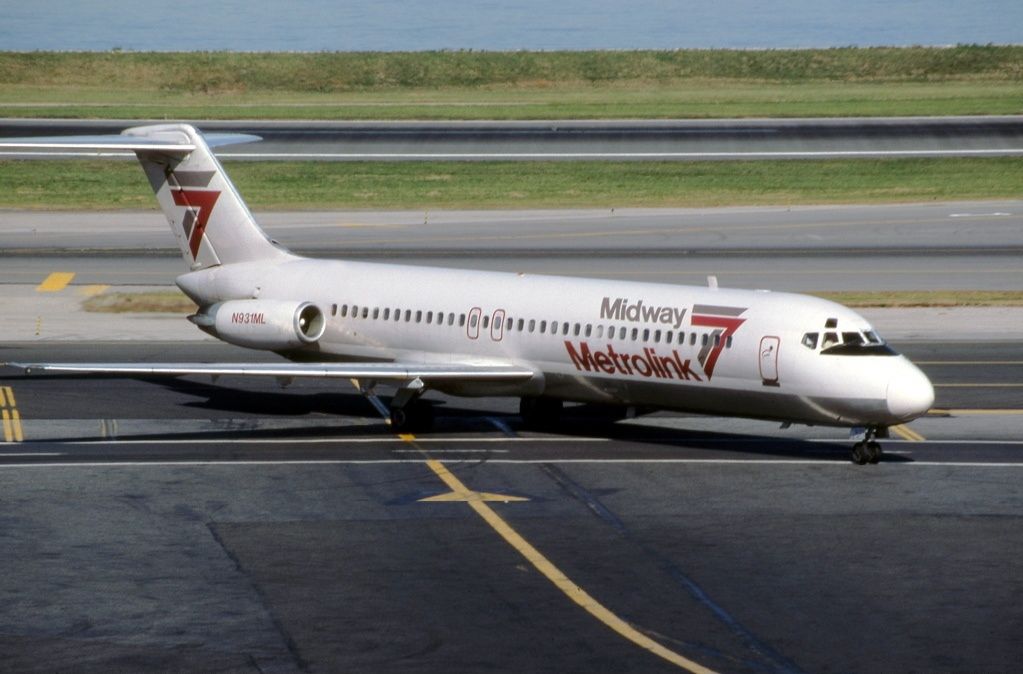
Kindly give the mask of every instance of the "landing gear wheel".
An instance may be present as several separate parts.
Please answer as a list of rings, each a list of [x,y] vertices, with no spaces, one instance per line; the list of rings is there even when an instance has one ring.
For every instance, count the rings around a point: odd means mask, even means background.
[[[433,410],[431,406],[418,401],[413,401],[403,407],[390,409],[391,430],[402,432],[426,431],[433,425]]]
[[[880,444],[874,441],[866,442],[866,447],[869,464],[878,464],[883,454]]]
[[[853,447],[851,457],[852,461],[857,465],[866,465],[870,460],[870,452],[867,446],[869,444],[865,442],[857,442]]]

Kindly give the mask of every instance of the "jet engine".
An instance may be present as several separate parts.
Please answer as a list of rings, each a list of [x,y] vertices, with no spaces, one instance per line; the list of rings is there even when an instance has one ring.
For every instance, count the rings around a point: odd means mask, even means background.
[[[278,351],[295,348],[314,343],[323,336],[326,326],[326,319],[321,309],[313,303],[275,300],[251,299],[247,300],[231,300],[215,304],[203,313],[192,318],[193,322],[226,342],[245,347]]]

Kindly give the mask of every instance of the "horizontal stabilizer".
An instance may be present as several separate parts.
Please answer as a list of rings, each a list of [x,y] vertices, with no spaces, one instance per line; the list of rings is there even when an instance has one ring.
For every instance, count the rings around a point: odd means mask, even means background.
[[[172,155],[184,156],[195,150],[196,144],[184,141],[181,136],[174,138],[161,137],[157,134],[147,135],[137,135],[136,129],[128,129],[123,134],[12,138],[0,138],[0,149],[39,150],[69,150],[103,152],[132,151],[130,152],[154,151]],[[212,147],[260,141],[261,137],[248,134],[228,133],[212,133],[204,136],[207,146]]]

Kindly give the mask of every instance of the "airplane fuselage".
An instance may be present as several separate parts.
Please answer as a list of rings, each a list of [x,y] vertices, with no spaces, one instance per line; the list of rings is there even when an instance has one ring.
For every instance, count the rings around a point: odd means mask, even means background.
[[[867,320],[845,307],[822,299],[798,294],[342,261],[328,261],[291,257],[282,262],[237,264],[189,273],[178,278],[178,285],[202,307],[229,300],[306,300],[320,307],[327,323],[317,342],[279,351],[295,361],[386,361],[513,363],[532,367],[538,374],[525,382],[449,382],[432,386],[455,395],[546,396],[568,400],[844,426],[896,424],[918,415],[933,392],[924,375],[908,360],[877,340]],[[838,353],[821,349],[828,333],[840,340]]]

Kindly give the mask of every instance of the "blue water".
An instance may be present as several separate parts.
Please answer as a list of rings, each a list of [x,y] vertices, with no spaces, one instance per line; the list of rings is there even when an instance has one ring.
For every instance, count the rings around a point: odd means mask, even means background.
[[[960,43],[1023,44],[1023,0],[427,0],[363,0],[359,2],[323,0],[165,0],[158,2],[131,0],[0,0],[0,50],[153,50],[320,51],[464,49],[495,50],[734,48],[779,48],[894,45],[948,45]]]

